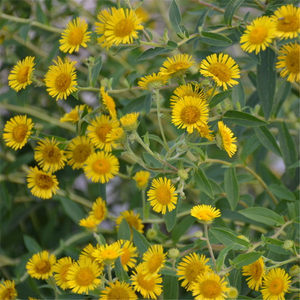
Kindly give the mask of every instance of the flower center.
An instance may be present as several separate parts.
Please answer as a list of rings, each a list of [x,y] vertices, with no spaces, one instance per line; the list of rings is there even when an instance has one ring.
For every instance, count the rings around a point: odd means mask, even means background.
[[[125,218],[130,227],[132,227],[138,230],[139,228],[139,223],[137,218],[133,216],[129,216]]]
[[[53,185],[54,184],[52,179],[51,176],[49,176],[45,174],[38,174],[35,179],[35,182],[37,186],[41,189],[45,190],[49,190]]]
[[[191,282],[195,281],[198,275],[199,275],[203,274],[206,268],[205,267],[202,263],[197,262],[193,262],[186,266],[185,271],[185,275],[188,281]]]
[[[139,274],[137,279],[139,286],[146,290],[147,291],[154,291],[155,285],[155,280],[152,278],[151,278],[147,280],[145,278],[145,274],[141,273],[142,274]]]
[[[28,126],[25,124],[20,124],[13,128],[12,134],[14,139],[17,143],[19,143],[23,142],[23,141],[26,136],[28,130]]]
[[[107,299],[110,300],[130,300],[128,292],[123,288],[117,287],[115,287],[111,289],[107,295]]]
[[[81,29],[82,28],[75,28],[71,30],[69,34],[68,39],[69,44],[76,46],[81,44],[82,43],[84,34],[83,33]]]
[[[111,249],[107,249],[101,253],[103,259],[108,260],[113,260],[117,258],[118,257],[118,253],[115,250]]]
[[[207,280],[203,282],[202,282],[200,287],[201,293],[205,298],[209,298],[213,299],[220,295],[222,291],[220,285],[220,284],[213,280]]]
[[[149,271],[151,273],[153,273],[157,271],[161,266],[163,261],[163,257],[162,255],[157,253],[157,254],[152,255],[151,258],[148,263]]]
[[[199,108],[193,105],[188,105],[183,108],[180,115],[182,121],[186,124],[193,124],[199,121],[200,113],[200,112]]]
[[[231,71],[229,68],[229,67],[222,63],[217,62],[209,66],[208,71],[216,77],[221,81],[224,82],[228,82],[231,78]]]
[[[121,261],[122,265],[125,265],[129,262],[131,257],[130,252],[127,248],[123,248],[123,254],[121,256]]]
[[[61,269],[59,273],[61,281],[66,282],[67,282],[66,275],[67,277],[67,273],[71,265],[72,264],[68,264],[64,265]]]
[[[215,216],[208,210],[209,211],[205,211],[201,210],[203,211],[199,211],[197,215],[198,218],[205,221],[209,221]]]
[[[22,68],[18,71],[17,76],[17,81],[20,83],[24,83],[28,81],[29,69],[29,68],[30,67],[26,66]]]
[[[95,173],[101,174],[105,174],[109,172],[111,168],[111,166],[109,162],[107,160],[103,159],[99,159],[93,163],[92,168]]]
[[[44,260],[42,260],[37,263],[36,262],[35,268],[36,272],[40,274],[44,274],[49,272],[51,268],[51,266],[49,262],[50,261]]]
[[[296,49],[298,50],[294,50],[289,53],[288,54],[286,57],[286,65],[289,72],[294,73],[296,74],[300,72],[300,58],[299,60],[300,54],[300,50]]]
[[[77,146],[76,147],[73,151],[73,160],[78,163],[82,163],[85,162],[88,157],[91,153],[91,149],[89,145],[82,144]]]
[[[100,141],[104,143],[106,142],[106,138],[107,134],[111,131],[112,127],[110,124],[103,124],[99,126],[96,129],[96,134]]]
[[[262,270],[261,266],[259,262],[254,263],[251,267],[251,275],[255,281],[258,281],[260,278],[262,274]]]
[[[268,34],[268,29],[264,26],[257,26],[251,31],[249,36],[249,40],[251,44],[260,44],[264,42]]]
[[[170,203],[171,201],[171,194],[169,189],[168,186],[164,185],[160,185],[156,190],[156,195],[157,201],[161,204],[165,205]]]
[[[80,269],[76,275],[76,281],[77,285],[82,286],[88,286],[92,283],[95,278],[95,277],[92,271],[87,267]]]
[[[178,62],[174,63],[167,68],[166,72],[172,74],[178,72],[182,70],[186,70],[189,66],[186,62]]]
[[[61,157],[61,153],[59,149],[55,146],[49,145],[49,146],[45,148],[44,153],[44,155],[43,155],[46,162],[51,164],[52,163],[57,163],[59,162]]]
[[[120,37],[121,38],[129,35],[133,32],[134,28],[134,24],[130,19],[126,18],[121,20],[116,24],[114,29],[114,33],[116,37]]]
[[[1,293],[1,297],[3,297],[2,299],[6,300],[15,299],[15,292],[13,288],[7,288]]]
[[[283,282],[281,278],[276,278],[274,279],[273,279],[269,286],[269,290],[272,295],[278,295],[282,293],[284,289],[284,287]]]
[[[70,87],[71,81],[71,76],[69,74],[65,73],[61,73],[56,77],[55,81],[55,85],[56,89],[60,92],[64,92]]]
[[[300,22],[296,15],[288,15],[278,19],[277,30],[284,32],[294,32],[298,30],[300,25]]]
[[[98,205],[94,211],[94,215],[96,219],[102,220],[102,219],[104,216],[104,210],[102,205],[99,206]]]

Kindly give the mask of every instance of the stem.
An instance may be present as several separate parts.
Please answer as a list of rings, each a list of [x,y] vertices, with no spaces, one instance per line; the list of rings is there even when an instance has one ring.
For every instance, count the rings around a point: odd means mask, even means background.
[[[146,193],[144,189],[142,191],[142,197],[143,213],[143,220],[145,220],[149,218],[149,207],[146,200]]]
[[[107,267],[108,278],[110,282],[113,282],[112,275],[112,269],[111,264],[108,264]]]
[[[299,260],[299,257],[295,257],[291,258],[287,260],[280,262],[278,262],[270,260],[268,261],[274,264],[273,265],[269,267],[266,268],[268,269],[277,268],[277,267],[293,262]]]
[[[204,233],[206,240],[207,246],[212,260],[215,268],[216,268],[216,262],[213,251],[212,247],[209,240],[208,233],[208,225],[206,224],[204,224]]]
[[[214,83],[213,89],[207,102],[209,103],[213,97],[217,87],[217,85],[218,84]]]

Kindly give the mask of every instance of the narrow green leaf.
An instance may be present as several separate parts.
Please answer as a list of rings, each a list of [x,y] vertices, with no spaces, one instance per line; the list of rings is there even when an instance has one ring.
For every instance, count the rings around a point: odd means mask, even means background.
[[[123,268],[122,264],[121,263],[120,258],[118,258],[115,263],[115,267],[114,269],[116,273],[117,278],[121,281],[125,281],[125,282],[129,283],[129,277],[128,275]]]
[[[280,199],[290,200],[291,201],[295,201],[296,199],[295,195],[286,187],[283,185],[271,184],[269,187],[273,194]]]
[[[42,247],[36,242],[36,240],[29,236],[25,235],[24,236],[24,243],[28,251],[32,253],[36,253],[42,251]]]
[[[229,203],[232,210],[235,210],[239,200],[239,187],[236,174],[236,169],[234,168],[229,168],[225,171],[224,176],[224,186],[226,195]]]
[[[197,187],[198,187],[200,191],[205,193],[206,194],[212,199],[213,199],[213,192],[210,183],[203,170],[199,168],[195,173],[195,182]]]
[[[130,240],[131,236],[131,233],[130,228],[126,220],[124,219],[123,219],[119,227],[117,235],[118,237],[118,239],[129,240]]]
[[[232,100],[235,105],[236,108],[238,102],[242,108],[243,107],[245,106],[245,95],[243,86],[240,80],[239,83],[239,84],[234,86],[232,89]]]
[[[230,0],[227,5],[225,9],[224,16],[225,23],[230,26],[231,26],[232,22],[233,15],[234,15],[238,8],[242,5],[245,0]]]
[[[156,48],[152,48],[148,49],[141,54],[137,59],[138,62],[150,59],[156,57],[158,55],[167,53],[173,50],[171,48],[155,47]]]
[[[180,206],[181,205],[180,196],[178,196],[178,200],[177,203],[176,208],[171,211],[170,213],[168,210],[164,216],[164,219],[166,226],[168,232],[171,232],[175,225],[177,220],[177,213]]]
[[[276,78],[275,61],[276,57],[275,53],[271,48],[267,48],[266,50],[259,53],[260,58],[260,62],[257,66],[257,90],[258,94],[264,113],[266,119],[268,119],[272,110],[273,106],[274,97],[276,84]]]
[[[172,0],[169,10],[169,19],[173,28],[177,34],[182,32],[180,25],[181,21],[181,14],[177,4],[175,0]]]
[[[135,245],[138,249],[140,255],[141,255],[148,250],[147,249],[150,247],[150,243],[147,240],[143,235],[133,228],[132,227],[133,233],[133,241]]]
[[[36,17],[38,22],[45,24],[48,22],[47,19],[47,18],[42,9],[39,2],[37,2],[36,5]]]
[[[236,268],[240,268],[246,265],[248,265],[254,262],[260,258],[262,254],[261,252],[250,252],[252,253],[241,254],[236,257],[232,260],[232,266],[233,264]]]
[[[175,226],[172,232],[172,240],[176,243],[178,242],[181,236],[183,236],[186,231],[194,224],[196,220],[194,217],[190,216],[186,216],[176,225]]]
[[[178,278],[174,277],[175,276],[164,275],[163,280],[163,299],[178,299],[178,292],[179,288],[178,283]]]
[[[95,86],[100,72],[102,67],[102,57],[100,56],[98,56],[95,61],[91,71],[91,76],[90,83],[93,88]]]
[[[21,38],[25,41],[27,40],[29,29],[30,31],[31,25],[29,24],[28,24],[21,26],[19,29],[19,34]]]
[[[62,204],[65,212],[74,222],[78,224],[79,220],[85,217],[85,214],[81,207],[76,203],[69,199],[69,198],[61,196],[55,196],[55,198],[58,198]]]
[[[282,155],[279,147],[274,137],[267,127],[265,126],[260,126],[262,127],[255,128],[255,133],[257,137],[263,146],[277,155],[280,156]]]
[[[226,119],[228,119],[237,124],[242,126],[249,127],[255,127],[264,125],[268,124],[266,122],[253,116],[253,115],[243,112],[231,110],[230,110],[226,112],[223,117]]]
[[[291,83],[285,80],[283,80],[283,81],[279,87],[278,86],[273,110],[275,118],[277,116],[282,106],[282,105],[288,96],[291,90]]]
[[[216,268],[218,273],[222,268],[224,264],[225,259],[229,251],[233,249],[233,247],[232,246],[228,246],[221,250],[217,258],[216,263]]]
[[[214,96],[213,97],[209,103],[210,108],[212,108],[219,104],[221,102],[225,99],[229,97],[230,97],[231,93],[231,91],[230,90],[226,90],[228,91],[221,92]]]
[[[223,47],[227,47],[232,45],[233,43],[231,39],[221,34],[209,32],[202,31],[200,41],[207,44],[215,46]]]
[[[252,208],[247,208],[239,211],[239,213],[248,218],[255,221],[266,225],[273,226],[280,225],[284,224],[284,218],[272,210],[262,207],[250,207]]]

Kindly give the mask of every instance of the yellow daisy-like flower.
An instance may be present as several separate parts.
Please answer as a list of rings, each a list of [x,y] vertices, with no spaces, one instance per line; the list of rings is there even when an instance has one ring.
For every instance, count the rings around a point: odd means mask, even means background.
[[[141,25],[142,20],[136,15],[134,10],[121,8],[117,9],[113,7],[109,10],[104,10],[99,13],[97,17],[100,22],[95,22],[96,28],[95,32],[101,35],[98,39],[98,43],[103,47],[109,48],[114,45],[119,46],[117,45],[124,44],[129,44],[133,43],[133,40],[138,38],[138,31],[144,29],[143,25]]]
[[[251,24],[247,26],[245,31],[243,35],[242,35],[240,39],[241,47],[244,51],[250,53],[254,51],[257,55],[260,51],[264,51],[271,43],[276,36],[275,22],[270,18],[266,16],[264,16],[254,19]]]
[[[224,90],[227,90],[228,86],[231,87],[240,83],[234,79],[240,78],[240,71],[238,66],[234,60],[228,55],[223,53],[218,54],[213,54],[207,57],[200,63],[200,72],[203,76],[212,78],[218,86],[222,86]]]
[[[96,231],[97,227],[98,224],[100,223],[94,216],[90,215],[88,217],[84,218],[79,221],[79,225],[88,229],[92,231]]]
[[[55,175],[38,169],[38,167],[31,167],[29,172],[27,176],[27,185],[30,190],[31,188],[31,193],[35,196],[43,199],[47,199],[52,198],[52,195],[55,194],[58,189],[58,181]]]
[[[159,272],[161,268],[163,268],[164,265],[166,260],[166,253],[163,252],[163,246],[161,245],[152,245],[143,255],[143,259],[144,263],[143,264],[144,270],[146,273],[151,274]]]
[[[117,127],[112,129],[111,130],[106,136],[106,141],[109,143],[118,143],[122,141],[125,136],[125,133],[123,128],[121,127]]]
[[[159,73],[153,73],[149,75],[142,77],[138,82],[138,86],[142,88],[144,90],[148,90],[153,91],[151,90],[159,88],[162,86],[166,84],[169,78],[167,75],[163,75],[160,71]]]
[[[237,140],[233,133],[223,122],[224,121],[219,121],[218,123],[219,135],[221,140],[221,144],[224,149],[227,153],[229,157],[232,157],[235,153],[237,150],[237,145],[235,144]]]
[[[108,244],[102,245],[98,245],[92,254],[96,261],[100,263],[108,264],[112,264],[118,258],[123,254],[123,250],[121,247],[120,243],[116,242],[109,245]]]
[[[142,221],[139,216],[141,215],[137,214],[139,213],[135,214],[134,211],[130,210],[131,211],[126,211],[122,212],[118,218],[116,220],[116,228],[118,229],[123,219],[125,219],[130,227],[130,228],[134,228],[136,230],[141,233],[143,233],[143,230],[144,226],[142,223]]]
[[[193,133],[194,129],[197,129],[197,127],[207,124],[209,112],[208,108],[208,104],[204,97],[185,96],[173,104],[172,109],[172,123],[179,128],[186,129],[189,134]]]
[[[195,63],[191,55],[185,54],[178,54],[170,58],[169,56],[164,62],[163,65],[160,69],[160,71],[161,75],[168,76],[168,77],[181,75],[185,73],[189,68],[195,64]]]
[[[69,269],[72,265],[73,263],[73,259],[70,257],[63,257],[57,261],[53,268],[53,272],[56,273],[54,276],[56,284],[64,290],[65,290],[69,287],[68,285],[68,281],[66,277]]]
[[[121,125],[122,125],[124,129],[128,131],[135,130],[138,126],[138,122],[137,120],[139,116],[139,112],[135,112],[127,114],[120,118]]]
[[[145,298],[157,299],[157,295],[158,297],[162,292],[162,285],[161,287],[162,280],[161,276],[157,273],[155,273],[150,276],[143,271],[143,266],[144,265],[140,264],[136,267],[136,270],[131,277],[132,284],[134,288],[134,290],[139,292]]]
[[[90,155],[86,162],[86,165],[84,166],[84,170],[86,177],[92,180],[92,182],[98,182],[105,183],[107,182],[114,177],[118,173],[119,169],[119,162],[117,158],[113,155],[109,153],[103,152],[105,151],[99,151],[101,152],[97,152]]]
[[[93,153],[94,153],[94,146],[86,136],[78,136],[74,138],[73,138],[68,145],[66,152],[66,156],[68,160],[68,164],[73,168],[71,169],[77,169],[82,168],[88,157]]]
[[[211,268],[206,263],[210,260],[203,255],[199,256],[199,255],[195,253],[191,253],[191,254],[184,256],[179,264],[177,268],[177,275],[179,276],[179,280],[184,280],[181,284],[181,286],[185,288],[188,291],[192,290],[191,289],[192,284],[196,281],[197,276],[204,274],[211,271]]]
[[[277,36],[282,39],[295,38],[299,35],[300,31],[300,8],[298,7],[293,6],[292,4],[287,4],[289,5],[282,6],[275,11],[273,16],[272,18],[275,23],[276,31]]]
[[[92,108],[84,104],[85,105],[78,105],[68,113],[64,114],[64,115],[61,119],[60,117],[60,122],[66,122],[77,123],[80,119],[81,114],[86,110],[84,109],[86,109],[88,113],[92,112]]]
[[[138,299],[134,291],[128,283],[116,281],[114,282],[110,282],[108,286],[102,291],[99,300],[134,300]]]
[[[213,131],[209,128],[208,124],[204,124],[202,125],[196,127],[196,128],[201,137],[207,138],[209,141],[213,141],[214,139],[214,137],[212,133]]]
[[[35,57],[28,56],[24,59],[18,61],[11,71],[8,77],[8,85],[13,89],[18,92],[19,90],[24,89],[29,85],[32,83],[32,76],[34,69],[35,64],[34,61]]]
[[[265,276],[263,280],[263,285],[261,291],[261,292],[263,296],[263,300],[284,300],[285,298],[285,293],[287,293],[291,284],[291,277],[286,273],[284,269],[278,268],[274,268],[269,271]]]
[[[59,144],[53,136],[50,141],[49,137],[39,141],[34,153],[34,158],[38,163],[39,166],[45,171],[54,172],[61,169],[65,166],[66,157],[65,156],[65,151],[64,151],[59,148]]]
[[[287,81],[292,82],[299,82],[300,80],[300,44],[298,43],[291,43],[281,47],[279,52],[278,61],[276,65],[276,68],[281,69],[280,76],[284,78],[287,77]]]
[[[31,259],[27,262],[26,267],[28,273],[32,278],[41,279],[47,279],[51,276],[53,272],[53,268],[56,262],[56,258],[55,255],[51,254],[47,251],[44,250],[44,251],[34,254]]]
[[[229,289],[227,286],[227,282],[222,278],[218,275],[212,272],[210,272],[198,276],[195,282],[194,281],[191,287],[193,295],[195,298],[193,299],[200,300],[222,300],[227,299],[226,294]]]
[[[165,177],[160,177],[157,179],[153,179],[152,182],[151,187],[147,194],[148,198],[152,207],[154,211],[160,213],[165,214],[168,209],[169,212],[176,208],[177,199],[178,195],[175,191],[176,190],[170,179],[168,179]]]
[[[195,217],[196,218],[200,221],[207,223],[211,223],[214,219],[221,216],[221,214],[220,210],[215,208],[210,205],[208,205],[202,204],[204,205],[200,205],[194,206],[191,210],[191,216]]]
[[[7,146],[13,148],[11,149],[17,150],[23,148],[27,142],[29,137],[32,133],[32,128],[34,127],[34,123],[33,123],[31,118],[27,118],[27,115],[17,115],[17,116],[10,118],[5,124],[3,131],[3,138]]]
[[[127,273],[129,270],[129,268],[134,268],[136,264],[136,257],[138,256],[137,252],[137,248],[135,247],[134,246],[132,242],[123,240],[118,241],[118,242],[123,251],[122,255],[120,256],[120,260],[123,268]]]
[[[119,122],[116,120],[112,120],[109,116],[103,115],[101,115],[92,120],[90,125],[88,125],[87,130],[88,137],[90,138],[92,142],[96,147],[100,149],[104,149],[104,151],[108,152],[112,151],[112,148],[118,146],[116,145],[118,144],[113,141],[108,141],[107,136],[111,131],[113,129],[119,127]]]
[[[174,90],[173,94],[170,99],[171,106],[172,106],[182,98],[183,98],[186,96],[190,96],[199,98],[204,99],[206,99],[206,96],[201,88],[199,84],[193,84],[189,83],[185,85],[181,85]]]
[[[49,95],[53,97],[57,100],[62,99],[66,100],[69,95],[77,90],[76,86],[77,84],[76,77],[77,79],[76,71],[74,66],[77,62],[71,62],[67,57],[64,62],[59,56],[56,61],[54,59],[54,65],[50,66],[48,71],[45,76],[45,84],[47,88]]]
[[[98,277],[101,275],[101,271],[97,263],[86,257],[83,258],[74,263],[70,266],[68,271],[66,277],[68,281],[69,288],[75,293],[84,294],[95,289],[100,285],[101,281]]]
[[[145,22],[149,21],[150,17],[148,12],[141,6],[139,6],[135,11],[136,15],[140,18],[143,23],[147,23]]]
[[[79,258],[80,260],[83,257],[87,257],[91,259],[91,260],[95,260],[95,259],[92,255],[92,254],[96,249],[93,245],[89,243],[88,245],[84,247],[80,253]]]
[[[10,280],[6,280],[1,284],[0,285],[0,299],[5,300],[12,300],[16,299],[17,295],[17,292],[15,286],[15,282]]]
[[[65,53],[69,53],[78,52],[80,46],[84,47],[88,47],[86,43],[90,41],[90,36],[91,32],[87,31],[88,27],[88,26],[85,20],[78,17],[77,18],[73,20],[68,23],[66,28],[62,33],[61,37],[63,37],[59,40],[60,44],[60,50]]]
[[[100,223],[106,218],[107,212],[106,202],[100,197],[98,197],[95,201],[92,206],[92,211],[90,212],[90,216],[91,215]]]
[[[243,276],[250,276],[246,279],[249,287],[251,289],[258,291],[259,289],[262,285],[263,278],[265,275],[265,267],[264,262],[262,257],[261,256],[258,260],[251,264],[246,266],[242,267],[242,272]]]
[[[105,91],[104,87],[101,87],[100,90],[101,95],[103,103],[109,113],[113,120],[117,118],[116,105],[112,97]]]
[[[136,182],[137,187],[142,190],[146,189],[147,188],[149,179],[151,175],[150,172],[141,170],[142,171],[138,171],[133,178]]]

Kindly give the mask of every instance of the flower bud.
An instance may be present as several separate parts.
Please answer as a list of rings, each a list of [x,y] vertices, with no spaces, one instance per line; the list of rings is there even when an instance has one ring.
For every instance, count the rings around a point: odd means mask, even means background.
[[[157,237],[157,231],[153,228],[151,228],[147,231],[146,236],[149,240],[152,240]]]
[[[291,250],[293,248],[294,244],[295,243],[291,240],[286,240],[283,245],[283,248],[287,250]]]
[[[239,294],[237,289],[234,287],[229,287],[229,289],[227,293],[228,298],[231,299],[235,299],[237,298]]]
[[[188,172],[187,171],[183,169],[179,169],[178,171],[178,175],[181,179],[186,180],[188,179]]]
[[[172,259],[176,259],[180,254],[180,251],[176,248],[171,248],[168,252],[168,256]]]
[[[240,239],[244,240],[248,242],[250,242],[250,241],[246,236],[242,235],[240,235],[236,236]]]
[[[292,276],[300,276],[300,266],[298,265],[293,265],[289,270],[289,274]]]

